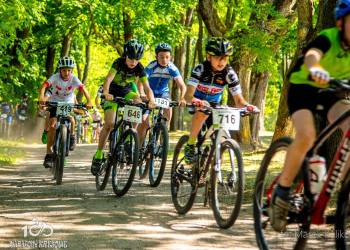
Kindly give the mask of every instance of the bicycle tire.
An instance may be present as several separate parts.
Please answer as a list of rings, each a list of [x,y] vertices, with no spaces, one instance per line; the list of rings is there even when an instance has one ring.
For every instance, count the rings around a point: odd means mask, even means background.
[[[182,163],[184,156],[178,161],[180,154],[183,150],[185,145],[189,139],[189,135],[183,135],[179,140],[175,148],[173,158],[170,178],[171,186],[171,194],[173,203],[178,214],[185,214],[192,208],[196,195],[197,191],[198,183],[195,178],[197,178],[190,168],[185,169],[183,165],[179,165]],[[185,184],[189,184],[189,192],[184,193],[188,193],[184,198],[184,202],[182,202],[182,195],[179,196],[179,191],[181,192],[182,188],[179,187],[186,185]]]
[[[140,160],[138,169],[139,179],[141,180],[145,178],[148,174],[151,154],[149,142],[150,142],[152,135],[152,133],[150,129],[147,129],[145,139],[143,143],[143,147],[145,151],[144,151],[142,156],[139,157],[143,157]],[[149,140],[146,140],[147,139]]]
[[[230,156],[230,161],[235,160],[227,167],[225,163],[220,166],[222,181],[219,183],[218,176],[219,173],[215,171],[215,161],[212,162],[210,183],[211,187],[211,203],[214,216],[219,227],[226,229],[232,226],[235,222],[239,214],[243,198],[244,184],[243,162],[240,148],[236,141],[232,139],[225,139],[221,144],[221,163],[224,163],[223,154],[225,149],[232,150],[234,158]],[[227,208],[227,212],[223,211]],[[223,197],[220,195],[223,194]]]
[[[335,233],[336,249],[341,250],[343,250],[350,249],[350,244],[349,237],[347,237],[346,232],[346,231],[350,232],[350,211],[349,207],[350,183],[350,171],[347,175],[347,177],[343,183],[340,191],[338,195],[337,204],[335,224],[334,226],[335,228]]]
[[[109,160],[110,159],[104,159],[104,162],[103,162],[100,170],[95,177],[96,189],[98,191],[103,191],[106,187],[111,172],[112,166]]]
[[[160,183],[163,177],[166,166],[167,161],[167,157],[169,145],[169,137],[167,128],[165,124],[161,122],[156,124],[153,134],[154,137],[155,135],[156,141],[155,139],[155,144],[157,144],[158,140],[158,139],[162,141],[159,141],[161,145],[153,145],[152,150],[149,166],[149,178],[150,186],[153,187],[157,187]],[[158,155],[160,159],[159,169],[155,167],[159,165],[154,163],[157,161]],[[155,171],[158,170],[157,172]]]
[[[253,206],[254,228],[257,242],[259,249],[267,250],[270,249],[281,249],[282,247],[281,243],[283,240],[283,248],[288,249],[304,249],[307,241],[307,236],[310,230],[310,221],[303,222],[300,226],[299,223],[292,223],[287,225],[287,231],[283,234],[276,232],[268,225],[269,221],[268,217],[266,222],[262,219],[268,216],[267,208],[268,209],[272,193],[272,191],[277,183],[278,177],[283,167],[278,168],[272,167],[275,163],[273,158],[281,152],[286,152],[288,147],[292,142],[292,139],[288,137],[283,137],[271,143],[270,147],[266,151],[257,174],[253,198]],[[272,180],[272,183],[264,183],[270,180]],[[299,189],[299,193],[295,193],[295,197],[301,192]],[[271,232],[266,231],[270,228]],[[293,240],[297,242],[294,244]],[[284,163],[284,157],[282,163]]]
[[[66,154],[67,132],[67,128],[65,125],[61,125],[60,128],[60,132],[59,143],[57,153],[57,162],[55,174],[56,183],[57,185],[61,185],[62,183],[63,174],[64,164]]]
[[[138,164],[139,146],[138,140],[137,133],[133,128],[129,128],[121,135],[121,139],[117,145],[115,152],[116,154],[120,154],[123,158],[125,152],[126,154],[125,159],[122,159],[117,155],[114,156],[115,162],[112,168],[112,184],[113,190],[117,197],[121,197],[127,193],[131,186],[135,176]],[[123,147],[130,144],[130,149],[126,149]],[[125,184],[121,184],[123,179],[126,179]],[[128,173],[123,174],[124,170]],[[128,156],[130,160],[126,159]],[[129,140],[128,142],[125,140]]]

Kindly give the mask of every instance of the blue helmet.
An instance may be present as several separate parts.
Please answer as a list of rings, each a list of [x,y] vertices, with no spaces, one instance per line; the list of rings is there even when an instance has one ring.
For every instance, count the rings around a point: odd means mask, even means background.
[[[171,53],[172,52],[172,48],[169,44],[162,42],[158,44],[155,49],[155,53],[158,54],[158,53],[163,51],[167,51]]]
[[[338,20],[342,18],[350,13],[350,0],[338,0],[336,5],[335,12],[335,16],[336,20]]]

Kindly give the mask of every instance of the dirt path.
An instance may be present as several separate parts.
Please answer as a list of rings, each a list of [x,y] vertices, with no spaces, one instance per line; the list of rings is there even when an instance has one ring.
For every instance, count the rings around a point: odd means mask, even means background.
[[[49,172],[42,167],[44,147],[35,145],[28,145],[25,149],[27,157],[15,166],[0,168],[0,249],[12,249],[22,243],[27,248],[48,249],[55,247],[74,249],[220,249],[256,249],[255,241],[250,212],[251,203],[244,205],[239,218],[234,227],[228,230],[220,230],[216,225],[211,210],[198,202],[186,216],[177,215],[171,201],[169,179],[169,164],[164,178],[159,188],[151,188],[141,182],[136,182],[126,196],[116,200],[110,184],[106,187],[106,191],[96,192],[94,179],[89,170],[91,157],[96,146],[92,145],[80,145],[71,155],[68,160],[63,179],[63,185],[57,186],[53,184]],[[34,226],[33,220],[47,224],[47,228],[36,237],[30,236],[40,233]]]

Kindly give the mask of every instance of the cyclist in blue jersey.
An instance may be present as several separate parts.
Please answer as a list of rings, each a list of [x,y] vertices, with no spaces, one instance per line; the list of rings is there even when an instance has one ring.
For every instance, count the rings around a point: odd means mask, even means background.
[[[174,80],[180,90],[180,99],[179,103],[181,107],[186,105],[185,96],[186,90],[186,86],[182,77],[177,67],[171,62],[172,54],[172,48],[169,44],[162,42],[157,45],[155,49],[156,56],[156,60],[152,61],[148,65],[145,69],[151,89],[152,89],[155,98],[159,98],[170,99],[169,81],[172,79]],[[143,118],[143,122],[138,128],[138,133],[139,133],[141,142],[142,142],[149,124],[148,114],[145,114]],[[172,109],[170,108],[164,110],[164,115],[168,122],[170,121],[172,116]],[[138,86],[143,97],[143,93],[142,86]]]
[[[248,104],[246,100],[243,98],[238,76],[230,65],[228,65],[229,57],[233,52],[233,46],[226,38],[213,37],[208,40],[206,46],[207,60],[195,67],[188,82],[187,90],[185,98],[188,103],[192,103],[198,106],[214,106],[220,103],[225,86],[228,86],[229,90],[233,97],[235,103],[237,107],[247,107],[249,111],[257,109],[255,106]],[[196,111],[193,116],[192,121],[190,134],[188,142],[185,148],[185,162],[188,164],[192,164],[195,151],[195,145],[197,136],[208,116],[204,112]]]

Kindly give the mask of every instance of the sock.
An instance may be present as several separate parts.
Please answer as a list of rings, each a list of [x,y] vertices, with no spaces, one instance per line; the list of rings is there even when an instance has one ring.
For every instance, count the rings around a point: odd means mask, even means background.
[[[192,138],[190,137],[188,141],[189,146],[190,145],[194,145],[196,142],[196,138]]]
[[[287,200],[288,200],[289,195],[290,191],[290,187],[286,187],[282,186],[279,184],[278,183],[274,193],[273,201],[273,203],[276,197],[277,196],[286,201]]]
[[[99,159],[99,160],[103,158],[103,150],[101,149],[97,149],[97,150],[94,157],[95,159]]]

